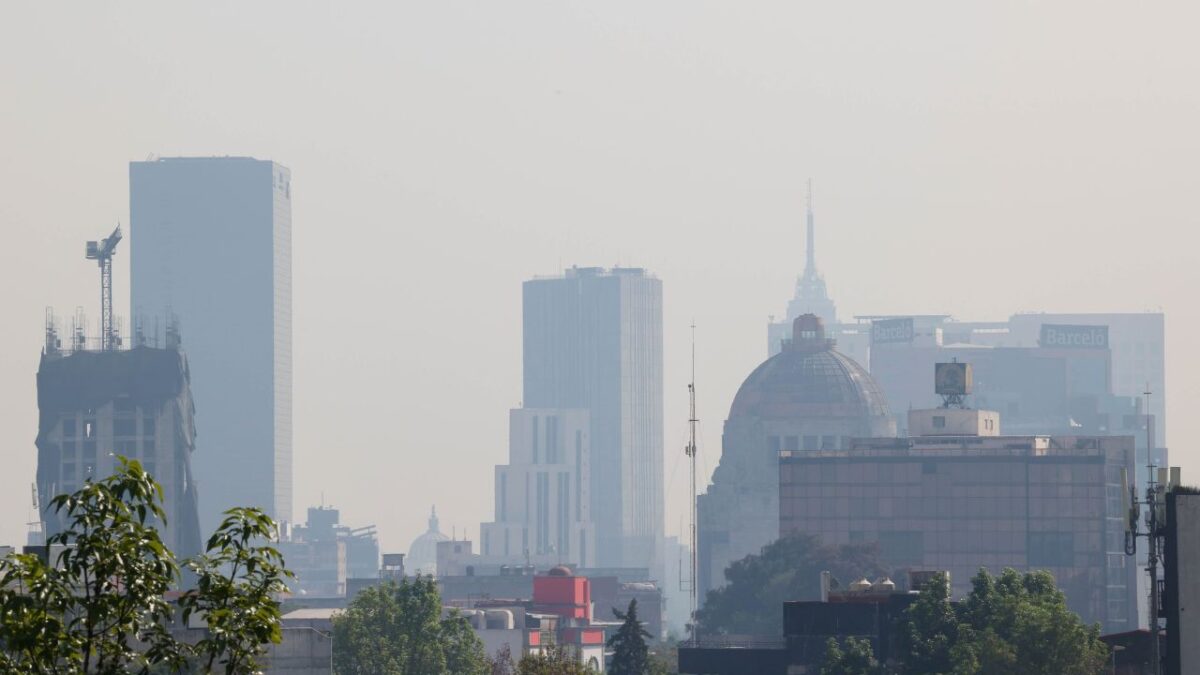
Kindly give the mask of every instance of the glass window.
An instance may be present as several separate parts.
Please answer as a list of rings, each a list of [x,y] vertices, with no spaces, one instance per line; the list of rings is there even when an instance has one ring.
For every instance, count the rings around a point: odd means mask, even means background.
[[[1029,564],[1033,566],[1065,567],[1073,565],[1074,559],[1074,537],[1072,532],[1029,532],[1028,537],[1027,552]]]
[[[143,417],[142,424],[142,432],[144,435],[153,436],[156,432],[156,421],[154,417],[148,415]]]
[[[70,417],[65,417],[62,422],[63,438],[75,438],[77,435],[76,419],[72,416]]]
[[[815,451],[819,449],[819,437],[815,435],[806,435],[804,438],[803,450],[808,451]]]
[[[136,435],[136,420],[133,418],[115,418],[113,421],[113,430],[114,436],[123,437],[130,437]]]

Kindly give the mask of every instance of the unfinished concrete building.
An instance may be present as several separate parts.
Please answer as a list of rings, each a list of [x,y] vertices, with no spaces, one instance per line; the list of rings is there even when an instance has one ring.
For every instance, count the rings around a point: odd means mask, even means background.
[[[119,455],[139,462],[162,485],[167,523],[158,523],[163,540],[181,559],[201,552],[196,493],[189,461],[195,446],[195,427],[188,361],[180,346],[178,328],[167,329],[164,347],[152,346],[139,336],[132,348],[126,350],[112,332],[99,345],[91,345],[78,319],[67,347],[62,345],[53,316],[48,312],[45,343],[37,376],[39,422],[36,446],[38,451],[37,484],[44,507],[54,495],[76,491],[89,479],[100,479],[113,473]],[[64,525],[59,514],[43,509],[47,534],[59,533]]]

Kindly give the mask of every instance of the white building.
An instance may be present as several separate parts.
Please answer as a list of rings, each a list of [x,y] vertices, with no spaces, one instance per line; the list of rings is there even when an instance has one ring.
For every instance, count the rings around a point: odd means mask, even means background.
[[[596,525],[596,565],[612,567],[638,567],[656,570],[661,566],[664,528],[662,283],[641,268],[571,268],[559,276],[529,280],[523,284],[523,343],[524,405],[529,408],[586,409],[590,415],[591,478],[590,492],[592,512]]]
[[[593,566],[597,557],[595,526],[592,521],[591,486],[591,449],[588,411],[575,409],[521,409],[510,410],[509,463],[495,467],[495,521],[481,525],[481,552],[484,562],[523,564],[526,560],[573,564],[579,567]]]
[[[191,386],[200,428],[193,467],[198,488],[202,532],[214,530],[224,510],[236,506],[261,507],[277,520],[292,521],[292,370],[290,170],[276,163],[242,157],[162,159],[130,163],[130,241],[131,307],[135,317],[178,316],[191,368]],[[143,319],[142,329],[156,333],[152,319]]]

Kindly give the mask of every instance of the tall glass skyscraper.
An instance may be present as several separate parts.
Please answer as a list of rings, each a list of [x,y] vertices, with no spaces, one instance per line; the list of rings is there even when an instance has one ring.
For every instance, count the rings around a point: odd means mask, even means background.
[[[654,573],[660,564],[664,520],[663,481],[663,357],[661,281],[636,268],[570,268],[562,276],[532,279],[523,284],[524,407],[531,408],[582,408],[590,412],[592,518],[596,526],[596,565],[602,566],[647,567]]]
[[[292,339],[290,170],[273,162],[240,157],[168,158],[130,164],[130,208],[131,308],[146,333],[172,316],[178,319],[183,344],[189,356],[197,435],[193,461],[203,531],[212,531],[224,510],[234,506],[260,506],[278,520],[292,521]]]

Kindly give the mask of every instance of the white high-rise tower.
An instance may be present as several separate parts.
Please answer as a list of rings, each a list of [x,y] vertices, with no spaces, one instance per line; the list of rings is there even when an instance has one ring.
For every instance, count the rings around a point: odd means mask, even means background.
[[[193,469],[196,478],[202,531],[212,531],[224,510],[234,506],[261,507],[278,520],[292,520],[292,342],[290,170],[278,164],[244,157],[164,158],[130,164],[130,208],[131,308],[150,332],[157,318],[170,313],[178,319],[189,362],[197,432]]]

